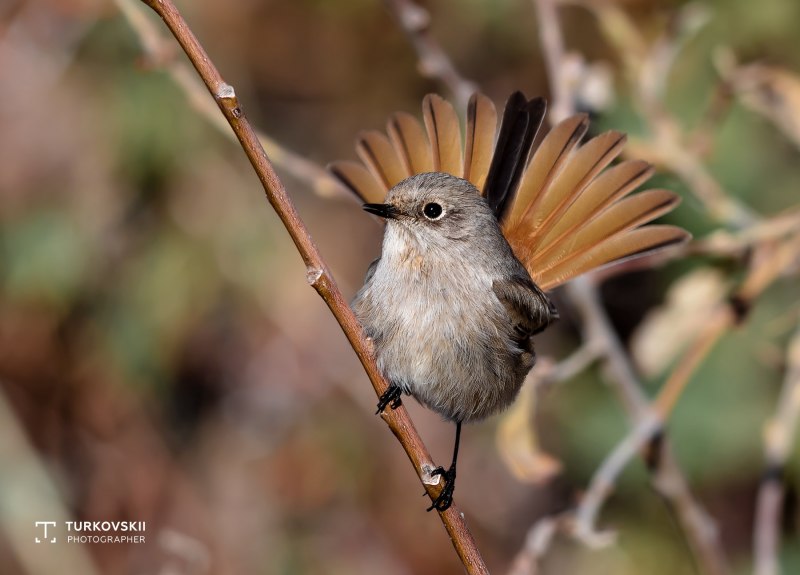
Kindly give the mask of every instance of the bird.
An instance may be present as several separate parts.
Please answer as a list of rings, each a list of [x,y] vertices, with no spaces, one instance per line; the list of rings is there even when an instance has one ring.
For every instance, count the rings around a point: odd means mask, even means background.
[[[359,133],[355,149],[360,161],[336,161],[327,166],[333,175],[362,202],[364,210],[386,221],[381,256],[369,266],[364,284],[352,301],[353,311],[373,344],[378,367],[390,385],[378,401],[378,413],[401,406],[404,393],[457,425],[451,467],[437,467],[432,473],[444,477],[443,488],[427,510],[445,511],[452,505],[462,423],[478,421],[502,411],[513,402],[535,361],[533,338],[558,319],[558,311],[546,292],[586,272],[689,240],[689,234],[677,226],[646,224],[675,208],[681,199],[670,190],[656,189],[632,193],[653,175],[653,166],[641,160],[616,161],[627,139],[621,132],[607,131],[581,144],[590,124],[587,114],[576,114],[558,123],[545,136],[538,136],[548,107],[543,97],[529,99],[519,90],[508,98],[500,120],[491,98],[476,92],[468,102],[463,139],[459,119],[452,104],[436,94],[426,95],[422,103],[422,122],[406,111],[390,115],[385,134],[373,129]]]

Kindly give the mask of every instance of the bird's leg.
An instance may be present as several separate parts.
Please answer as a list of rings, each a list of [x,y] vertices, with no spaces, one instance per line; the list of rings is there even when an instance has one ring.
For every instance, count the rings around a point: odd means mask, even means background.
[[[377,406],[376,414],[380,414],[387,406],[391,406],[392,409],[396,409],[402,405],[402,389],[398,386],[392,383],[380,397]]]
[[[461,429],[462,421],[456,422],[456,433],[452,463],[450,467],[446,470],[441,466],[432,471],[430,475],[441,475],[444,479],[444,484],[440,493],[427,510],[427,511],[436,510],[442,512],[448,509],[452,504],[455,485],[456,473],[456,466],[458,454]]]

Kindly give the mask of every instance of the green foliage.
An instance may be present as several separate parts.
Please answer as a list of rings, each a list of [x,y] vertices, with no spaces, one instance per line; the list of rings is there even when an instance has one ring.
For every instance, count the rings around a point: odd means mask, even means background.
[[[3,292],[10,298],[21,303],[41,301],[62,309],[78,296],[86,275],[90,273],[92,247],[89,239],[74,220],[61,212],[51,209],[44,209],[7,224],[0,231],[0,277]]]

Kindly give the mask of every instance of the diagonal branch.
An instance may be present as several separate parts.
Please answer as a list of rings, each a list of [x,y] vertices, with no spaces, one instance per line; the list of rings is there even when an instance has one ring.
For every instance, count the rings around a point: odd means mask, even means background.
[[[324,300],[337,320],[362,364],[377,394],[381,395],[389,386],[378,370],[369,341],[365,339],[360,325],[338,289],[332,276],[265,153],[253,128],[245,117],[232,86],[225,83],[216,68],[171,0],[142,0],[162,18],[191,61],[236,135],[264,188],[267,197],[289,233],[307,268],[307,280]],[[382,417],[403,447],[414,466],[432,501],[442,488],[440,478],[431,476],[434,465],[405,408],[383,412]],[[488,574],[487,570],[461,512],[454,505],[439,515],[466,570],[471,574]]]

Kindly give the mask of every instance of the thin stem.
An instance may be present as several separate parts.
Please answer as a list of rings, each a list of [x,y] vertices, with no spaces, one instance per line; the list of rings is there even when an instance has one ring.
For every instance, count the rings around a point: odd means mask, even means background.
[[[388,384],[378,370],[371,347],[353,313],[338,289],[332,276],[265,153],[254,130],[246,118],[237,98],[233,87],[225,83],[209,57],[171,0],[142,0],[162,18],[191,61],[236,135],[262,184],[267,197],[289,233],[307,268],[307,280],[324,300],[337,320],[363,366],[378,396],[387,390]],[[432,501],[437,497],[443,482],[431,476],[431,472],[435,467],[405,408],[384,410],[382,416],[407,453]],[[484,574],[488,572],[462,515],[455,505],[439,515],[468,574]]]
[[[705,359],[722,335],[735,324],[735,314],[727,302],[721,302],[692,343],[683,357],[662,387],[655,402],[655,408],[665,420],[672,411],[692,376]]]
[[[641,450],[662,428],[662,421],[652,412],[649,416],[642,417],[640,421],[631,431],[614,449],[596,471],[575,514],[574,534],[583,541],[591,541],[596,539],[598,546],[613,541],[613,535],[607,534],[598,534],[595,528],[597,517],[605,501],[612,492],[618,477],[627,465]]]
[[[753,535],[754,555],[754,575],[777,575],[780,571],[778,556],[780,544],[780,529],[784,496],[783,471],[787,460],[796,442],[798,422],[800,421],[800,326],[794,334],[788,346],[786,374],[775,413],[767,424],[764,437],[765,457],[765,468],[757,498],[756,517]]]
[[[551,96],[550,121],[554,125],[568,117],[573,111],[573,97],[570,92],[569,83],[564,74],[558,73],[564,62],[564,43],[559,22],[555,0],[533,0],[537,13],[537,19],[540,41],[550,83]]]
[[[476,90],[476,85],[462,76],[457,70],[445,52],[432,36],[429,31],[430,23],[430,16],[427,10],[416,4],[411,0],[386,0],[388,7],[395,17],[401,29],[405,33],[417,54],[418,67],[421,74],[426,77],[439,80],[451,91],[460,109],[465,111],[469,99]]]

